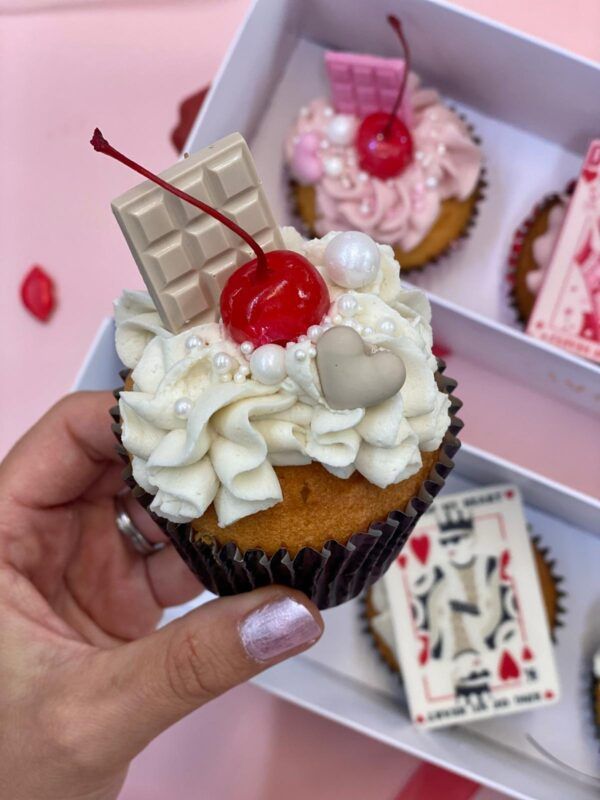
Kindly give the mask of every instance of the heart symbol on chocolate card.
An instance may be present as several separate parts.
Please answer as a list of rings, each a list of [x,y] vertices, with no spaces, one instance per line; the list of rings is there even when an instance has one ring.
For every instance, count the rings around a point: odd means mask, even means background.
[[[388,351],[379,351],[371,354],[366,351],[364,341],[354,329],[344,325],[329,328],[320,338],[317,345],[316,364],[325,400],[331,409],[342,410],[375,406],[395,395],[403,386],[406,376],[405,364],[399,357]]]
[[[508,651],[504,651],[501,658],[499,669],[499,675],[502,681],[506,681],[518,678],[520,674],[520,670],[518,665],[512,656]]]
[[[523,647],[522,656],[522,660],[525,661],[529,661],[533,660],[534,657],[532,652],[530,648],[526,645]]]
[[[588,182],[592,182],[596,177],[597,176],[597,172],[593,170],[585,169],[582,170],[582,175],[584,179]]]
[[[409,544],[416,558],[424,565],[427,561],[430,547],[429,536],[425,535],[415,537],[414,535],[410,537]]]

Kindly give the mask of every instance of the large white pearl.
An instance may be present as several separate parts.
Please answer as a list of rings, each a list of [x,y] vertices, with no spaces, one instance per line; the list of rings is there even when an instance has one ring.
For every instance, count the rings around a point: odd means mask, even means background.
[[[187,350],[191,352],[202,345],[202,341],[199,336],[195,335],[196,334],[192,334],[186,338],[185,342],[185,346]]]
[[[213,357],[213,365],[216,372],[220,375],[224,375],[232,371],[234,367],[234,359],[228,354],[224,352],[218,352]]]
[[[379,249],[371,237],[361,232],[355,231],[348,231],[337,234],[327,245],[324,256],[325,270],[329,279],[340,286],[352,289],[361,288],[373,282],[378,274],[380,259]]]
[[[329,140],[333,143],[339,145],[348,145],[353,141],[356,129],[356,124],[354,116],[343,114],[338,114],[333,117],[329,123],[326,130]]]
[[[358,310],[358,302],[354,296],[350,294],[343,294],[337,300],[337,308],[340,314],[344,317],[352,317]]]
[[[259,347],[253,352],[250,358],[250,368],[254,379],[259,382],[268,385],[273,385],[279,383],[284,380],[286,376],[285,361],[285,349],[279,345],[273,344],[267,344]]]

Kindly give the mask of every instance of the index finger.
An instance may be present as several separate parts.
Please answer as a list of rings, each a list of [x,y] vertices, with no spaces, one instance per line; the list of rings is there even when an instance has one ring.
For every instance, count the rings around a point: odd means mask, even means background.
[[[110,423],[109,409],[116,402],[109,391],[97,392],[81,392],[68,395],[56,404],[19,440],[0,465],[0,492],[28,508],[45,508],[70,502],[78,497],[103,475],[109,466],[120,461]]]

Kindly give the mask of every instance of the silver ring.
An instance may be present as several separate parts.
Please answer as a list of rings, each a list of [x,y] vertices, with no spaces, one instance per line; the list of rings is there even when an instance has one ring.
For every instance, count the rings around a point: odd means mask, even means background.
[[[116,526],[119,531],[131,544],[135,551],[142,555],[147,556],[161,550],[166,546],[163,542],[154,543],[148,540],[146,536],[140,531],[134,523],[126,510],[121,498],[117,496],[115,499],[115,511],[116,509],[115,522]]]

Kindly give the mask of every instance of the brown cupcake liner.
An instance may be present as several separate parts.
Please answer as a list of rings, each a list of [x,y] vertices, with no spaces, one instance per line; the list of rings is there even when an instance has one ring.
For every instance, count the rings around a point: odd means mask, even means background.
[[[459,235],[453,239],[435,256],[429,259],[420,265],[407,268],[404,274],[404,278],[412,273],[418,273],[430,266],[439,264],[461,247],[465,240],[469,238],[480,214],[481,203],[486,199],[487,191],[489,184],[486,167],[482,164],[479,180],[472,194],[475,203],[469,219]],[[293,210],[295,227],[308,237],[313,238],[317,237],[315,230],[308,226],[300,214],[294,196],[295,188],[299,185],[291,176],[288,169],[288,204]],[[462,121],[466,126],[471,138],[472,142],[478,146],[482,145],[482,139],[475,131],[474,127],[464,115],[452,106],[448,106]]]
[[[208,590],[221,596],[237,594],[268,585],[279,584],[302,591],[321,609],[332,607],[352,599],[372,584],[383,574],[400,551],[417,521],[442,488],[454,465],[453,458],[461,445],[457,436],[464,423],[455,415],[463,403],[452,395],[457,383],[442,374],[446,364],[438,359],[439,371],[436,376],[439,388],[450,396],[450,424],[442,442],[439,457],[417,495],[413,496],[405,508],[392,511],[384,521],[374,522],[367,531],[354,533],[345,545],[330,539],[319,552],[311,547],[304,547],[293,557],[283,548],[270,557],[262,549],[252,549],[242,552],[233,542],[220,546],[212,536],[199,534],[190,525],[168,522],[148,510],[155,521],[167,534],[180,555]],[[154,498],[138,486],[133,477],[128,455],[121,442],[121,428],[119,410],[117,405],[111,411],[114,433],[119,443],[118,450],[127,465],[123,477],[140,503],[147,508]],[[124,382],[129,370],[120,373]],[[114,392],[117,400],[123,387]]]
[[[533,208],[514,233],[509,252],[506,277],[507,283],[507,300],[514,312],[516,319],[521,325],[525,326],[527,322],[519,307],[516,296],[516,287],[518,270],[523,247],[529,236],[532,227],[539,215],[561,200],[564,195],[571,196],[575,187],[575,181],[570,181],[562,193],[555,192],[545,195]]]
[[[549,548],[543,545],[540,535],[530,535],[532,547],[542,563],[542,567],[551,581],[555,596],[553,609],[549,609],[545,594],[544,598],[544,604],[552,640],[556,644],[556,629],[564,626],[564,618],[566,611],[563,603],[568,594],[560,587],[564,581],[563,577],[556,573],[556,560],[551,557]],[[377,633],[370,620],[374,615],[374,609],[370,595],[370,589],[361,597],[361,609],[360,616],[364,623],[362,631],[368,635],[372,646],[380,659],[390,671],[397,677],[402,685],[403,681],[401,671],[395,655]],[[536,566],[541,581],[540,567],[536,562]],[[598,722],[600,727],[600,705],[597,713],[599,713]]]

